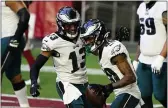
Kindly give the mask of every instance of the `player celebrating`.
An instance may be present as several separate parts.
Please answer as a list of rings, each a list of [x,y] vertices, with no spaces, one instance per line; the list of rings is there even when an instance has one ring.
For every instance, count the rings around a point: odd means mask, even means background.
[[[2,25],[3,25],[2,29],[1,48],[1,69],[1,73],[5,72],[6,76],[10,81],[12,85],[19,102],[21,108],[22,107],[29,107],[28,98],[27,100],[26,93],[26,88],[24,80],[22,79],[20,67],[21,65],[21,54],[25,45],[24,39],[23,38],[23,34],[28,27],[28,23],[30,15],[26,8],[24,3],[21,1],[2,1]]]
[[[39,87],[37,83],[37,80],[39,73],[40,68],[45,64],[49,57],[52,57],[54,62],[54,67],[57,73],[56,83],[56,87],[59,95],[63,100],[65,105],[69,108],[88,108],[88,106],[86,106],[85,92],[88,85],[88,79],[86,74],[85,57],[85,47],[83,47],[83,44],[79,37],[80,23],[80,16],[78,12],[74,9],[71,7],[64,7],[59,10],[59,11],[57,15],[57,19],[58,31],[47,36],[43,39],[41,48],[42,52],[41,53],[37,58],[31,69],[30,74],[30,78],[32,83],[31,85],[30,92],[33,97],[39,96],[39,90],[38,92]]]
[[[90,86],[91,89],[95,89],[95,92],[98,94],[102,93],[104,94],[106,98],[114,91],[116,98],[111,105],[111,108],[121,108],[125,107],[130,108],[134,108],[139,105],[139,104],[141,97],[139,89],[136,83],[136,78],[134,70],[127,50],[124,45],[120,42],[116,40],[111,40],[111,41],[107,38],[110,36],[110,32],[107,31],[103,22],[97,19],[90,19],[83,24],[81,38],[87,46],[91,46],[91,52],[99,56],[99,65],[100,63],[102,69],[110,80],[111,82],[112,83],[106,85],[92,84]],[[124,33],[127,34],[127,32],[125,29]]]
[[[166,35],[167,35],[166,31],[167,27],[167,9],[166,2],[152,1],[145,1],[146,2],[142,2],[137,10],[137,13],[139,17],[140,27],[141,27],[140,40],[140,45],[138,46],[137,55],[136,61],[133,62],[138,78],[138,85],[142,94],[142,97],[144,101],[147,108],[153,108],[152,99],[152,93],[154,93],[155,98],[165,107],[167,107],[167,64],[166,60],[167,52],[167,39]],[[138,65],[138,61],[139,59],[139,63]]]

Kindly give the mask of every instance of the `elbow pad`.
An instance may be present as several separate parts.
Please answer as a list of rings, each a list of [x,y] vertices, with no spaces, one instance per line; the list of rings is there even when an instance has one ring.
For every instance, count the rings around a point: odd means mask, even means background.
[[[18,38],[23,36],[23,33],[26,32],[24,31],[28,29],[28,25],[30,17],[30,15],[26,8],[24,8],[20,9],[17,13],[17,14],[19,17],[19,21],[17,29],[16,28],[15,36],[18,37]]]
[[[30,79],[33,80],[37,80],[38,76],[39,76],[39,72],[43,65],[47,62],[48,58],[49,57],[43,56],[41,53],[36,59],[35,63],[33,64],[30,70]]]

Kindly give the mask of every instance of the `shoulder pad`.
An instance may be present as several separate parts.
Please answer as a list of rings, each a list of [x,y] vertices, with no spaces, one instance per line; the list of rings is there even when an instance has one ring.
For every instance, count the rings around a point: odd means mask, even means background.
[[[110,46],[109,53],[108,54],[109,58],[115,57],[117,55],[124,53],[126,54],[126,49],[124,45],[118,41],[116,41]]]
[[[139,6],[137,10],[137,12],[138,16],[141,10],[139,9],[141,9],[144,4],[145,6],[145,3],[143,1]]]
[[[42,41],[42,45],[41,50],[44,51],[50,51],[56,48],[58,46],[56,45],[59,38],[57,34],[56,33],[52,33],[52,34],[45,36]]]
[[[167,11],[167,3],[165,2],[159,2],[159,8],[157,8],[161,10],[161,12]]]

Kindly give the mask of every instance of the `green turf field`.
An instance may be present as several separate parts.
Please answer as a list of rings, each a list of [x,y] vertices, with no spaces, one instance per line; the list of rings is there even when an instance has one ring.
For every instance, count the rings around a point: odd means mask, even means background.
[[[41,72],[40,75],[41,83],[40,81],[41,88],[40,93],[41,93],[40,97],[55,98],[59,98],[58,95],[56,91],[55,80],[56,74],[54,73],[45,73]],[[107,76],[99,75],[89,75],[89,82],[92,83],[96,83],[105,84],[109,82],[107,78],[105,77]],[[12,87],[10,83],[4,75],[2,87],[1,91],[2,89],[2,93],[9,94],[14,94],[14,91],[13,93]],[[23,78],[25,79],[29,79],[29,73],[27,72],[23,72]],[[107,102],[112,102],[109,100],[113,100],[114,99],[114,95],[113,94],[108,98]],[[28,90],[27,92],[30,97],[29,91],[29,87],[28,85]],[[158,103],[155,99],[154,102],[155,104]]]
[[[41,72],[40,75],[41,83],[40,81],[41,88],[40,93],[41,93],[40,97],[57,98],[59,98],[57,93],[56,90],[55,82],[56,74],[54,73],[45,73]],[[105,84],[109,82],[109,81],[106,76],[100,75],[89,75],[89,83],[96,83]],[[13,90],[11,85],[5,76],[4,75],[2,83],[2,87],[1,92],[7,94],[14,94]],[[88,68],[99,68],[99,66],[97,62],[98,61],[97,57],[96,57],[92,55],[88,55],[87,58],[87,62],[86,64]],[[35,49],[33,50],[32,51],[34,57],[35,57],[39,54],[40,50],[39,49]],[[25,80],[29,79],[29,72],[23,72],[23,77]],[[111,95],[108,99],[107,102],[111,102],[110,100],[114,99],[114,95],[112,93]],[[48,62],[44,65],[50,65],[51,67],[52,63],[52,60],[48,60]],[[22,61],[22,64],[27,64],[26,60],[23,57]],[[157,104],[158,103],[154,98],[153,101],[154,99],[154,104]],[[131,54],[131,58],[134,58],[134,54]],[[28,88],[28,95],[30,95],[29,92],[29,85]]]

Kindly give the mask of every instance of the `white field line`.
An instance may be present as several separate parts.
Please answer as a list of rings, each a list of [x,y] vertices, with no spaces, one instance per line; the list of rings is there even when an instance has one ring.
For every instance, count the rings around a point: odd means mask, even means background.
[[[100,69],[94,69],[88,68],[87,71],[88,71],[87,74],[92,75],[105,75],[103,71]],[[42,67],[40,71],[43,72],[48,72],[55,73],[54,67],[52,66],[46,66]],[[30,71],[29,66],[29,65],[22,64],[21,67],[21,71]]]
[[[88,71],[87,74],[92,75],[105,75],[101,69],[94,69],[88,68],[87,71]],[[48,72],[55,73],[54,67],[52,66],[46,66],[42,67],[40,71],[43,72]],[[22,64],[21,66],[21,70],[24,71],[29,71],[30,70],[28,65],[26,65]],[[35,97],[38,99],[45,100],[45,99],[49,100],[58,101],[63,101],[61,99],[49,98],[39,98]],[[155,103],[154,108],[159,108],[163,106],[160,104],[156,104]],[[5,95],[3,96],[7,95],[5,96],[11,96],[13,95],[2,94],[2,96]],[[28,96],[28,98],[33,99],[35,98]],[[110,105],[110,103],[107,103],[107,105]],[[14,94],[13,96],[15,97]]]

